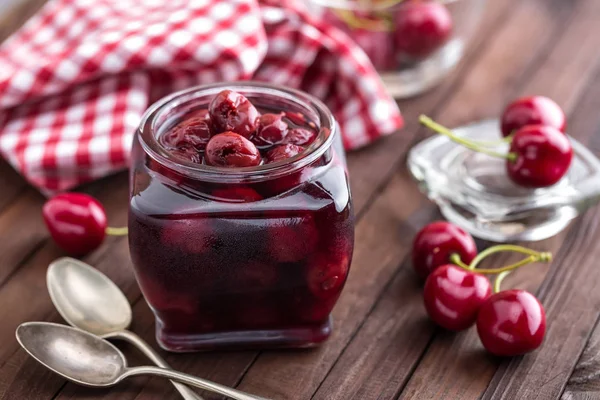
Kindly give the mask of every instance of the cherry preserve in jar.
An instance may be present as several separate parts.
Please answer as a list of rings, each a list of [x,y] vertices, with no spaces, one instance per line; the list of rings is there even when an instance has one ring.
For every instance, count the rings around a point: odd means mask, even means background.
[[[179,92],[160,101],[148,110],[134,139],[130,180],[129,244],[137,280],[146,299],[155,314],[157,340],[164,349],[177,352],[244,347],[309,347],[323,342],[331,333],[330,313],[345,283],[352,257],[354,234],[354,222],[344,154],[338,125],[325,105],[311,96],[295,90],[254,82],[245,82],[198,87]]]

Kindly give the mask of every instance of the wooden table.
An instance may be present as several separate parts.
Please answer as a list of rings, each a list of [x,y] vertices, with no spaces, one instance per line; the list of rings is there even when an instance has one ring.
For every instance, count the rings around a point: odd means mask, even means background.
[[[531,246],[555,252],[554,263],[521,269],[505,281],[505,287],[521,287],[537,293],[546,307],[548,322],[546,341],[541,349],[527,356],[508,359],[493,358],[484,352],[473,329],[459,334],[444,332],[429,322],[423,309],[420,284],[409,265],[412,235],[424,224],[439,217],[436,207],[421,195],[405,169],[405,156],[411,145],[429,135],[417,125],[416,116],[424,112],[450,126],[497,115],[505,103],[522,94],[545,94],[562,104],[569,116],[570,133],[600,153],[600,0],[490,0],[484,20],[461,66],[440,87],[421,97],[400,103],[408,124],[404,130],[348,157],[357,218],[355,257],[348,283],[334,312],[335,333],[321,348],[308,351],[254,351],[164,356],[177,369],[274,399],[549,399],[600,399],[600,329],[597,325],[600,308],[600,208],[592,209],[557,236]],[[39,215],[44,199],[4,163],[0,167],[0,395],[4,399],[179,399],[172,386],[163,380],[138,378],[110,390],[92,390],[70,384],[37,364],[20,349],[13,335],[20,322],[38,320],[62,322],[52,305],[45,286],[46,266],[62,254],[49,238]],[[85,259],[112,278],[126,293],[134,308],[134,330],[156,347],[153,336],[154,320],[136,285],[129,260],[127,242],[122,238],[112,238]],[[123,173],[84,188],[105,203],[112,225],[125,224],[127,209],[127,179]],[[28,0],[9,18],[3,18],[0,33],[3,37],[42,4],[44,0]],[[144,362],[136,352],[124,347],[132,364]],[[513,261],[509,257],[495,260],[497,264]]]

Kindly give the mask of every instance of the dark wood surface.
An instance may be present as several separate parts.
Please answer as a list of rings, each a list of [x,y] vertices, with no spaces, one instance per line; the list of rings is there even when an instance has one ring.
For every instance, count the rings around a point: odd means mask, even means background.
[[[422,304],[421,287],[410,266],[410,240],[421,226],[439,216],[437,208],[422,196],[406,171],[405,158],[410,146],[429,135],[415,122],[418,113],[427,113],[450,127],[498,114],[506,102],[522,94],[542,94],[552,97],[568,112],[571,133],[600,154],[600,0],[489,0],[484,19],[460,67],[438,88],[420,97],[399,103],[407,122],[406,129],[348,157],[357,218],[355,255],[348,283],[334,312],[335,332],[325,346],[309,351],[252,351],[178,355],[163,353],[167,360],[177,369],[273,399],[564,399],[600,399],[600,265],[600,209],[592,209],[557,236],[530,246],[555,253],[554,263],[518,270],[505,281],[505,286],[525,288],[538,294],[546,308],[548,320],[547,339],[540,350],[522,357],[504,360],[486,355],[473,330],[457,334],[441,331],[427,320]],[[39,215],[44,198],[24,182],[5,162],[0,162],[0,397],[4,399],[179,399],[178,395],[165,380],[138,378],[110,390],[89,389],[70,384],[38,365],[21,350],[13,335],[19,323],[34,320],[62,322],[52,305],[45,286],[46,265],[63,254],[50,240]],[[133,330],[157,347],[153,336],[154,320],[134,281],[125,238],[112,238],[85,259],[112,278],[125,292],[134,308]],[[83,188],[104,202],[113,226],[126,223],[128,194],[125,172]],[[0,17],[0,39],[4,39],[43,4],[44,0],[21,0],[10,14]],[[127,346],[122,346],[132,365],[145,362],[139,354]],[[497,264],[509,262],[511,257],[496,260]],[[219,398],[206,393],[206,399]]]

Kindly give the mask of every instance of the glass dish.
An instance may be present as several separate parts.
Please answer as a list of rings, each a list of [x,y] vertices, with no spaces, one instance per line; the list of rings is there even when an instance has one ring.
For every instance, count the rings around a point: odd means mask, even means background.
[[[574,153],[574,158],[568,173],[561,181],[552,187],[540,189],[527,189],[516,185],[509,180],[505,171],[505,161],[471,151],[451,141],[446,136],[434,136],[416,145],[409,153],[408,166],[412,175],[419,183],[422,192],[438,205],[444,217],[480,238],[496,242],[519,241],[537,241],[553,236],[565,228],[571,220],[600,200],[600,160],[582,144],[570,137]],[[481,141],[497,141],[500,137],[498,120],[488,120],[452,130],[458,135]],[[507,152],[508,144],[498,145],[497,150]]]
[[[416,3],[426,3],[425,1],[405,0],[400,2],[392,0],[310,0],[313,12],[324,14],[326,19],[345,32],[363,49],[380,74],[390,94],[396,98],[406,98],[420,94],[441,82],[454,68],[462,58],[465,48],[481,18],[486,0],[433,0],[449,15],[451,26],[450,30],[439,43],[433,43],[434,39],[424,38],[420,47],[422,51],[410,50],[410,43],[397,39],[399,17],[407,14]],[[418,40],[420,34],[416,32],[415,36]]]
[[[297,91],[255,82],[231,83],[189,89],[164,99],[147,111],[134,140],[130,181],[131,191],[129,221],[130,250],[138,283],[156,318],[156,334],[159,344],[166,350],[181,352],[221,348],[276,347],[309,347],[324,341],[331,333],[330,313],[339,296],[347,277],[353,250],[354,222],[344,154],[338,125],[327,108],[313,97]],[[221,168],[192,163],[169,153],[156,139],[186,117],[205,109],[216,94],[226,88],[243,94],[261,111],[282,111],[301,114],[314,124],[319,136],[303,153],[289,159],[255,167],[237,168]]]

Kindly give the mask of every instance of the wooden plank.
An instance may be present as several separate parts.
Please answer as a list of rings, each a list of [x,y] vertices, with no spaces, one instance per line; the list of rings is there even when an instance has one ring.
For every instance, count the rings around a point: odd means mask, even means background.
[[[47,231],[42,220],[41,209],[44,199],[41,195],[34,190],[30,188],[19,197],[17,201],[13,201],[0,215],[0,230],[3,234],[3,239],[0,243],[0,252],[3,256],[3,264],[0,270],[0,286],[9,278],[21,264],[25,260],[47,239],[48,235]]]
[[[3,345],[0,349],[0,359],[4,360],[0,375],[4,378],[0,385],[0,390],[3,399],[24,399],[35,398],[35,388],[22,383],[35,378],[45,380],[44,393],[47,400],[63,386],[64,381],[48,370],[33,368],[35,363],[30,357],[23,357],[24,351],[20,349],[14,337],[14,331],[21,322],[39,320],[57,322],[63,322],[53,307],[45,286],[45,274],[46,266],[59,255],[49,243],[44,247],[29,261],[0,290],[3,306],[0,312],[5,320],[5,325],[0,328],[0,335]],[[124,262],[128,251],[125,240],[121,238],[118,245],[113,247],[110,252],[100,252],[89,258],[98,268],[109,275],[124,291],[129,298],[137,296],[137,288],[134,283],[132,272]]]
[[[242,372],[251,364],[255,357],[255,352],[251,351],[233,352],[218,352],[187,354],[177,354],[160,351],[162,356],[170,363],[173,368],[230,386],[235,385],[240,378]],[[147,400],[163,400],[169,398],[177,399],[181,397],[165,379],[151,379],[141,383],[133,383],[126,388],[121,388],[118,392],[112,391],[97,391],[93,392],[88,389],[70,383],[65,386],[55,398],[62,400],[74,398],[105,399],[113,398],[124,399],[135,398]],[[155,349],[160,349],[154,338],[154,316],[145,301],[138,301],[133,309],[134,330]],[[148,365],[148,361],[139,357],[138,352],[128,346],[125,352],[127,358],[137,356],[139,364]],[[204,393],[207,400],[215,397]]]
[[[0,365],[4,365],[19,348],[14,336],[15,329],[22,322],[33,320],[57,320],[58,316],[54,310],[45,286],[45,271],[49,263],[64,254],[50,241],[46,241],[40,249],[33,254],[23,254],[24,261],[18,259],[18,249],[9,247],[3,248],[3,258],[7,260],[7,264],[2,263],[5,268],[10,260],[9,267],[14,270],[10,278],[0,288],[0,313],[3,323],[0,327],[0,342],[4,343],[0,348]],[[124,238],[109,238],[104,246],[88,256],[86,260],[96,265],[113,279],[133,300],[140,295],[129,264],[128,249]],[[126,220],[127,210],[121,206],[117,211],[117,205],[126,201],[128,191],[125,176],[121,175],[97,183],[89,188],[107,207],[109,219],[116,224],[123,224]],[[15,205],[24,204],[17,214],[25,221],[32,215],[39,219],[36,228],[28,224],[24,232],[36,237],[48,237],[39,218],[40,207],[44,199],[32,190],[29,199],[19,199]],[[11,226],[0,224],[0,233],[4,238],[21,233],[12,231],[17,223]],[[111,192],[97,193],[97,189],[111,183]],[[12,206],[0,217],[0,221],[11,211]],[[0,386],[0,394],[7,389]],[[9,398],[29,398],[25,395],[21,397],[6,397]],[[16,382],[4,382],[6,386]],[[115,183],[122,182],[120,186]],[[135,295],[131,296],[134,290]]]
[[[500,398],[510,399],[534,397],[541,398],[556,398],[560,396],[578,359],[584,348],[590,333],[596,324],[599,316],[598,305],[600,301],[598,290],[600,279],[596,266],[598,251],[597,243],[599,236],[600,214],[597,207],[580,219],[567,237],[548,274],[539,291],[539,297],[546,309],[548,325],[545,343],[540,350],[522,358],[515,358],[502,364],[484,395],[483,399]],[[574,121],[573,130],[584,135],[590,135],[600,127],[600,117],[597,112],[600,102],[600,70],[598,70],[586,95],[576,108],[576,114],[582,116]]]
[[[465,334],[459,335],[440,333],[432,343],[403,393],[404,398],[418,398],[423,395],[431,397],[437,396],[458,397],[462,399],[478,398],[488,384],[498,365],[498,359],[482,357],[480,344],[476,332],[472,330]],[[575,108],[573,99],[578,96],[586,83],[591,81],[590,76],[589,65],[597,65],[597,59],[582,63],[576,62],[568,63],[562,70],[561,80],[570,82],[570,85],[551,86],[547,84],[548,75],[536,73],[525,87],[520,88],[517,94],[537,93],[549,95],[567,107],[567,111]],[[542,65],[541,71],[551,68],[557,59],[573,59],[584,52],[589,52],[598,47],[590,41],[582,43],[584,49],[572,46],[573,41],[579,37],[582,31],[578,28],[599,30],[597,25],[590,26],[583,23],[591,11],[588,5],[592,3],[585,3],[578,9],[565,34],[559,41],[548,59]],[[548,269],[547,265],[525,269],[514,274],[505,283],[506,287],[521,287],[535,292]],[[568,231],[549,240],[536,244],[537,249],[541,248],[556,252],[567,236]],[[590,137],[588,128],[576,123],[574,134],[585,140]],[[577,112],[572,120],[585,120],[590,116]],[[467,372],[470,370],[478,371],[476,380]],[[430,377],[425,382],[424,377]]]
[[[592,330],[597,321],[600,283],[595,260],[600,256],[600,250],[595,244],[600,238],[600,211],[594,209],[581,218],[561,249],[550,273],[540,290],[539,298],[545,306],[548,324],[544,347],[539,351],[523,357],[516,357],[502,364],[485,393],[482,399],[549,398],[557,398],[561,395]]]
[[[25,22],[49,0],[18,0],[10,2],[13,4],[4,7],[0,16],[0,42],[4,41],[7,37],[19,28]]]
[[[1,375],[0,388],[0,398],[10,400],[14,399],[41,400],[51,399],[52,391],[61,386],[63,380],[57,375],[51,372],[32,358],[27,355],[24,351],[16,353],[0,371]]]
[[[403,398],[464,397],[466,391],[471,388],[471,394],[476,397],[484,390],[495,369],[495,365],[487,361],[474,363],[475,359],[482,359],[481,354],[470,346],[457,347],[464,338],[449,334],[437,336],[433,347],[427,344],[434,330],[434,326],[426,323],[421,297],[408,301],[398,293],[409,291],[406,287],[406,276],[400,273],[385,294],[314,397],[318,399],[346,399],[393,398],[401,387],[418,361],[419,365],[413,376]],[[539,66],[540,57],[533,52],[530,57],[521,59],[504,57],[507,65],[512,66],[501,71],[493,70],[496,55],[514,52],[514,47],[510,39],[514,38],[514,26],[520,25],[512,21],[503,33],[497,35],[488,52],[479,65],[474,66],[472,76],[481,75],[483,70],[494,75],[494,80],[479,79],[469,80],[456,96],[460,100],[452,99],[451,106],[441,112],[455,124],[453,111],[465,104],[474,104],[469,109],[471,117],[494,107],[495,103],[507,101],[518,81],[514,80],[513,86],[506,86],[506,77],[515,77],[533,63]],[[413,352],[415,347],[414,338],[420,339],[420,344],[429,346],[423,360],[419,360],[419,353],[411,359],[406,353]],[[504,98],[493,98],[491,107],[486,101],[475,101],[478,97],[483,98],[486,93],[502,93]],[[528,43],[520,42],[524,49],[540,48],[540,43],[534,40]],[[513,16],[522,22],[528,19],[527,14],[519,14],[518,10]],[[535,16],[537,7],[529,7],[530,14]],[[575,77],[579,71],[565,71]],[[487,374],[487,380],[477,378],[481,374]],[[530,26],[530,29],[541,30],[542,26]],[[540,41],[539,35],[523,35],[523,37],[537,37]],[[476,375],[468,372],[471,368],[477,371]],[[479,386],[468,388],[475,382],[479,382]],[[552,36],[546,36],[546,42],[552,41]],[[559,14],[555,16],[555,21],[563,17]],[[527,54],[528,50],[514,53]],[[513,283],[507,280],[507,284],[517,283],[513,277]],[[555,243],[561,242],[554,238]],[[466,118],[458,115],[459,119]],[[503,263],[510,260],[505,258]]]
[[[417,205],[421,200],[416,191],[399,190],[402,186],[394,181],[408,182],[408,176],[394,176],[391,184],[395,189],[385,189],[388,196],[378,201],[377,209],[390,208],[386,213],[373,217],[369,214],[365,214],[366,222],[359,223],[360,239],[362,249],[358,258],[363,271],[356,279],[348,295],[344,294],[343,306],[340,310],[336,309],[336,317],[344,318],[357,310],[353,306],[353,301],[359,302],[368,297],[371,305],[360,305],[358,312],[364,314],[370,312],[372,304],[380,290],[387,285],[393,275],[397,277],[393,282],[407,283],[405,276],[406,268],[397,269],[397,265],[406,255],[407,240],[418,226],[431,218],[432,207],[418,213],[419,207],[411,206],[398,211],[398,199],[408,197],[407,203]],[[412,137],[397,135],[390,139],[350,157],[351,171],[353,178],[353,189],[358,179],[369,180],[369,184],[355,189],[355,197],[360,210],[366,210],[378,190],[389,177],[372,176],[374,170],[383,171],[391,175],[397,167]],[[189,372],[224,378],[223,383],[235,382],[237,378],[252,361],[253,356],[246,358],[239,356],[243,360],[236,365],[237,352],[232,358],[215,353],[206,357],[172,355],[169,360]],[[315,351],[297,353],[269,352],[262,356],[268,360],[272,356],[274,367],[282,370],[281,375],[288,375],[290,380],[299,375],[301,379],[297,382],[282,381],[278,382],[269,378],[269,382],[281,386],[289,383],[293,386],[308,384],[310,386],[320,379],[327,368],[318,367],[314,376],[309,369],[313,367],[313,363],[323,359],[319,353],[324,351],[320,349]],[[103,393],[99,393],[69,385],[59,394],[58,398],[144,398],[178,398],[166,382],[152,380],[142,389],[143,382],[138,381],[119,390]],[[9,388],[4,398],[36,398],[47,395],[47,391],[28,390],[22,382],[32,378],[27,368],[22,366],[23,356],[22,351],[12,355],[0,371],[0,377],[4,378],[4,368],[10,365],[19,365],[20,378],[7,385],[0,379],[0,388]],[[140,330],[148,339],[152,340],[152,331],[147,329],[154,324],[151,315],[143,302],[138,302],[135,307],[136,317],[136,330]],[[414,104],[421,104],[430,109],[433,102],[442,103],[446,99],[437,92],[416,100]],[[119,256],[111,257],[106,261],[98,259],[100,268],[114,273],[112,264],[117,264],[128,257],[120,252]],[[43,274],[38,270],[36,279],[23,280],[22,269],[32,269],[37,264],[27,261],[14,277],[20,276],[21,283],[39,283]],[[51,245],[46,245],[36,256],[36,262],[45,261],[53,252],[58,253]],[[381,244],[381,234],[380,227],[386,227],[383,232],[393,231],[392,235]],[[128,292],[132,300],[140,297],[133,283],[133,288]],[[383,252],[375,261],[370,255],[369,251]],[[376,263],[385,264],[367,272],[366,267]],[[399,299],[415,300],[408,289],[405,296]],[[255,383],[262,386],[262,378],[255,372]],[[377,166],[384,166],[380,170],[367,163],[371,160],[378,162]],[[388,301],[390,306],[394,306],[393,298],[383,297],[381,302]],[[284,398],[291,393],[295,393],[284,388],[280,398]],[[110,208],[115,211],[124,210],[123,203]],[[127,249],[123,241],[114,243],[118,248]],[[48,302],[31,306],[39,305],[42,310],[48,310]],[[400,144],[391,151],[382,147]],[[442,88],[447,91],[455,86],[448,84]],[[0,329],[0,340],[4,337],[5,330]],[[129,279],[119,283],[126,285],[132,283]],[[392,249],[392,254],[384,252],[392,247],[401,247]],[[290,369],[282,366],[287,362],[291,363]],[[406,317],[399,315],[399,321],[406,321]],[[383,217],[393,215],[393,219],[389,221]],[[298,361],[302,369],[293,368]],[[246,380],[245,385],[252,385],[252,380]],[[107,246],[105,251],[112,251],[113,247]],[[0,287],[0,302],[4,292]],[[418,109],[415,105],[413,109],[413,116]],[[494,2],[496,8],[503,2]],[[361,279],[366,280],[366,285],[362,286]],[[419,345],[421,338],[416,338],[415,342]],[[344,346],[333,349],[339,352]],[[211,367],[203,368],[206,362]],[[38,290],[46,290],[38,286]],[[407,350],[403,345],[400,349]],[[350,328],[355,325],[345,325]],[[331,339],[337,342],[337,337]],[[414,283],[410,288],[415,289]],[[361,323],[358,318],[356,324]],[[60,380],[58,390],[62,383]]]
[[[600,324],[597,322],[584,351],[567,383],[565,390],[561,396],[561,400],[588,400],[600,398]]]
[[[448,108],[439,114],[439,120],[444,123],[450,120],[453,126],[462,125],[480,119],[498,116],[504,107],[508,99],[512,99],[517,91],[525,84],[527,79],[538,69],[543,60],[556,44],[556,39],[565,31],[561,30],[578,1],[573,1],[566,3],[559,0],[546,1],[540,0],[522,1],[519,8],[514,8],[510,18],[513,24],[504,24],[502,29],[489,45],[485,55],[489,68],[493,68],[494,73],[490,73],[489,69],[473,69],[452,101],[460,103],[459,107]],[[493,87],[495,91],[485,93],[480,88]],[[559,2],[563,6],[556,6]]]
[[[369,191],[375,191],[376,187],[375,183],[364,187],[364,190],[360,191],[358,196],[359,198],[357,210],[358,209],[360,213],[361,207],[365,207],[368,203],[370,194]],[[395,151],[390,151],[390,149],[385,147],[379,147],[380,155],[382,150],[385,151],[385,155],[389,158],[391,157],[396,159],[400,159],[403,155],[399,152]],[[213,379],[224,383],[228,383],[228,375],[223,375],[225,373],[216,371]],[[403,137],[400,142],[405,144],[401,147],[406,149],[410,141],[410,137]],[[223,363],[226,369],[226,373],[233,369],[230,364]],[[246,368],[249,364],[243,368],[239,368],[239,373],[242,374],[244,373]],[[508,10],[508,6],[504,6],[502,7],[497,7],[498,10]],[[153,320],[146,321],[149,326],[153,326]],[[416,114],[418,107],[415,107],[413,111],[413,115],[417,115]],[[352,167],[352,158],[356,155],[350,155],[351,169]],[[371,158],[379,157],[379,154],[372,154]],[[360,164],[353,164],[356,165],[355,170],[358,170]],[[175,394],[171,393],[169,398],[171,397],[176,398]],[[161,392],[161,396],[168,396],[167,394]],[[364,168],[360,168],[361,173],[364,173]],[[356,201],[356,190],[353,194]],[[369,233],[369,236],[373,237],[372,233]],[[353,170],[351,170],[351,174],[354,174]],[[374,179],[371,179],[372,184],[373,183]],[[497,18],[501,18],[501,12],[499,17]],[[359,195],[363,192],[363,196]],[[353,183],[355,181],[353,177]],[[417,194],[416,190],[414,194]],[[366,242],[369,244],[372,242]],[[399,134],[395,136],[400,136]],[[206,376],[205,374],[201,376]],[[378,284],[381,286],[381,283]],[[362,201],[360,200],[362,197]],[[359,241],[360,239],[356,240]],[[168,398],[164,397],[162,398]]]
[[[20,195],[27,188],[27,184],[23,178],[4,160],[0,160],[0,213]]]
[[[336,342],[322,351],[308,355],[288,357],[281,361],[281,354],[267,352],[261,355],[242,382],[241,388],[276,398],[308,398],[314,388],[315,380],[320,376],[322,370],[330,366],[340,353],[337,347],[340,342],[344,344],[354,335],[365,313],[365,306],[369,306],[368,312],[382,286],[372,286],[373,275],[378,277],[383,274],[390,279],[407,253],[409,244],[405,235],[411,238],[416,230],[432,217],[432,207],[426,212],[427,218],[417,219],[420,223],[406,230],[406,219],[421,207],[423,201],[411,179],[403,171],[372,205],[357,226],[356,257],[345,294],[349,295],[359,290],[372,292],[365,296],[342,297],[338,308],[350,307],[351,313],[350,317],[336,309],[333,316],[337,319],[339,332],[331,339]],[[357,394],[355,384],[357,377],[348,373],[351,366],[345,364],[341,367],[336,366],[339,380],[335,380],[328,386],[332,391],[319,391],[314,398],[344,398],[350,393],[355,393],[358,398],[366,398],[368,390]],[[513,69],[509,69],[505,72],[494,69],[492,64],[485,64],[486,73],[513,74],[520,69],[517,62]],[[356,347],[358,354],[370,354],[365,350],[372,342],[372,335],[365,333],[366,340]],[[538,43],[534,34],[526,47],[534,54]],[[410,371],[410,362],[400,357],[394,357],[406,371]],[[496,87],[479,86],[482,93],[488,92]],[[512,26],[515,22],[512,15],[503,26]],[[532,55],[525,53],[519,53],[524,60],[531,60]],[[496,31],[492,42],[501,42]],[[449,100],[454,104],[466,104],[457,102],[454,95]],[[401,155],[407,147],[395,148]],[[398,219],[398,208],[402,208],[403,216]],[[534,15],[535,9],[530,9],[529,19]],[[415,208],[414,197],[421,198]],[[511,60],[520,60],[516,53]],[[371,396],[376,397],[381,392],[373,392]],[[363,231],[370,239],[360,236]],[[395,323],[384,318],[391,326]],[[402,198],[402,207],[397,206]],[[477,100],[474,95],[469,101]],[[344,350],[343,359],[349,348]],[[519,5],[517,11],[525,6]],[[402,237],[397,236],[400,229]],[[509,29],[502,29],[507,34]],[[409,337],[412,333],[405,333]],[[489,54],[486,48],[485,55]]]

